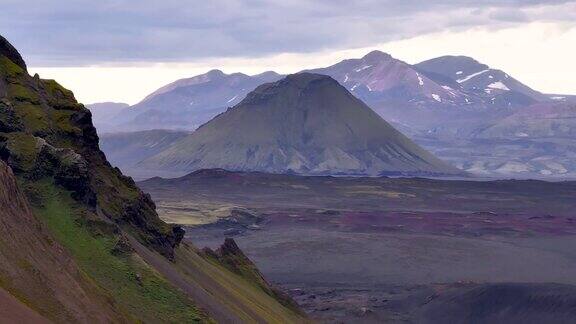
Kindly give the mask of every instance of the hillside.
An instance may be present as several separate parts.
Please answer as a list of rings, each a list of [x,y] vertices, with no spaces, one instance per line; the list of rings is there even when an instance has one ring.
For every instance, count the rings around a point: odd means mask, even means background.
[[[85,278],[70,254],[66,252],[60,244],[55,243],[48,231],[34,216],[26,198],[18,186],[17,180],[11,170],[4,162],[0,161],[0,212],[2,220],[0,224],[0,286],[6,297],[0,299],[2,304],[6,303],[7,296],[15,295],[19,298],[12,298],[15,305],[21,302],[21,309],[32,307],[22,314],[17,308],[5,313],[0,310],[0,316],[18,316],[41,318],[47,323],[47,319],[31,309],[34,308],[48,317],[60,321],[104,322],[122,318],[114,306],[107,301],[104,295],[99,293],[95,286]]]
[[[251,279],[228,271],[223,265],[201,255],[194,247],[181,243],[184,233],[183,228],[160,221],[150,196],[139,190],[131,178],[126,177],[116,168],[112,168],[99,148],[99,141],[88,110],[76,101],[72,93],[54,81],[28,75],[24,62],[18,53],[5,39],[0,37],[0,176],[3,183],[0,187],[1,225],[0,288],[40,316],[55,322],[223,322],[298,322],[304,319],[294,310],[288,309]]]
[[[190,171],[207,168],[221,168],[230,170],[255,171],[278,173],[292,172],[304,174],[358,174],[371,175],[394,174],[459,174],[458,170],[439,160],[415,144],[388,124],[368,107],[330,77],[308,73],[301,73],[289,76],[277,82],[262,85],[252,92],[240,103],[201,127],[195,132],[180,140],[164,151],[140,163],[139,167],[154,170]]]

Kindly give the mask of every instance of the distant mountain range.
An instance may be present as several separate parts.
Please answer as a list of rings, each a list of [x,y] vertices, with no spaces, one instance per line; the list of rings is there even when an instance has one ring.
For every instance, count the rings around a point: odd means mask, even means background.
[[[212,70],[205,74],[186,79],[182,79],[167,85],[155,91],[139,103],[125,110],[116,115],[114,124],[102,125],[101,131],[105,132],[114,131],[120,129],[124,131],[133,130],[168,129],[193,130],[229,107],[239,103],[247,94],[263,83],[279,80],[281,76],[273,72],[267,72],[257,75],[251,76],[241,73],[226,74],[218,70]]]
[[[329,76],[309,73],[300,73],[288,76],[280,81],[264,84],[255,89],[241,102],[202,126],[191,134],[177,141],[165,150],[141,162],[138,166],[145,169],[165,171],[169,170],[187,172],[210,168],[220,168],[237,171],[257,171],[274,173],[372,175],[395,174],[426,174],[431,175],[462,174],[458,170],[441,161],[415,144],[391,126]]]
[[[457,56],[444,56],[413,65],[408,64],[380,51],[374,51],[358,59],[349,59],[328,67],[311,70],[309,72],[329,75],[358,97],[367,103],[383,117],[397,123],[406,125],[415,131],[452,132],[469,132],[476,128],[513,113],[515,109],[539,102],[551,102],[555,100],[565,100],[568,96],[555,95],[547,96],[521,83],[503,71],[493,69],[469,57]],[[274,72],[267,72],[252,76],[240,73],[226,74],[218,70],[212,70],[205,74],[173,82],[153,92],[139,103],[120,112],[112,125],[103,125],[101,129],[107,131],[123,130],[172,129],[182,129],[193,130],[228,108],[238,103],[252,90],[261,84],[279,80],[282,76]],[[445,124],[447,119],[472,126],[466,127]],[[422,118],[425,113],[427,118]]]
[[[334,65],[308,71],[330,76],[402,132],[440,157],[473,172],[479,172],[483,174],[528,176],[551,173],[564,176],[573,172],[576,177],[576,163],[565,164],[566,173],[559,173],[534,164],[531,160],[549,156],[550,152],[545,146],[523,144],[531,153],[520,156],[503,156],[499,158],[469,154],[475,147],[486,145],[486,154],[490,147],[489,141],[493,140],[495,145],[513,139],[525,141],[544,134],[567,134],[576,131],[576,126],[566,119],[576,108],[576,96],[554,94],[550,95],[539,92],[523,84],[505,72],[492,68],[469,57],[459,56],[444,56],[413,65],[408,64],[379,51],[373,51],[359,59],[348,59]],[[121,109],[112,124],[95,119],[100,133],[164,128],[191,131],[239,102],[252,90],[261,84],[279,80],[282,76],[273,72],[252,76],[239,73],[229,74],[214,70],[192,78],[179,80],[161,88],[149,95],[141,102],[127,109]],[[545,111],[563,116],[562,126],[558,118],[552,123],[548,117],[529,117]],[[508,168],[508,159],[512,159],[523,167]],[[531,131],[527,132],[518,131],[529,122]],[[555,147],[572,147],[565,143],[554,143]],[[450,148],[460,148],[456,152]],[[458,151],[466,152],[459,155]]]

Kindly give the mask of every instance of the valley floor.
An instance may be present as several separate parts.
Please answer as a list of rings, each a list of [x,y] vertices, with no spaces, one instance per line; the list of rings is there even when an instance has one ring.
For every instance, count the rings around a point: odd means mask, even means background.
[[[576,244],[576,236],[568,236],[537,238],[515,238],[494,236],[489,238],[469,238],[419,234],[343,232],[329,230],[273,226],[257,233],[253,232],[235,238],[238,243],[257,264],[264,274],[287,290],[312,317],[328,321],[349,321],[365,317],[374,321],[409,322],[416,321],[422,316],[422,306],[445,293],[488,283],[562,283],[576,285],[576,252],[570,248]],[[211,246],[217,244],[218,238],[206,236],[199,230],[191,230],[189,236],[197,244]]]
[[[535,181],[503,181],[485,182],[414,179],[303,177],[276,175],[231,173],[213,170],[199,172],[180,179],[169,180],[153,179],[140,184],[157,202],[164,219],[188,225],[187,236],[195,245],[216,247],[225,236],[232,236],[269,279],[288,291],[313,318],[327,322],[438,322],[438,314],[451,323],[478,321],[493,323],[543,321],[569,323],[576,317],[576,313],[561,305],[576,305],[576,253],[572,247],[576,244],[576,218],[573,214],[576,185],[570,182],[550,183]],[[498,298],[510,297],[511,301],[525,298],[531,302],[509,307],[508,311],[497,310],[498,303],[481,300],[496,291]],[[469,307],[451,307],[454,298],[468,302]]]

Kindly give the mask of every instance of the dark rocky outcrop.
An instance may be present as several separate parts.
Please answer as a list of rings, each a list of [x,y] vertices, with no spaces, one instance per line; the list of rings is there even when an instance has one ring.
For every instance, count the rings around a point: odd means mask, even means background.
[[[5,38],[0,35],[0,56],[4,56],[8,58],[10,60],[26,71],[27,69],[25,62],[19,53]]]
[[[20,55],[3,37],[0,41],[0,81],[4,93],[0,93],[0,157],[13,169],[17,176],[31,183],[48,179],[63,189],[70,191],[75,200],[107,222],[111,222],[133,234],[144,243],[169,258],[173,258],[173,250],[183,237],[183,229],[164,223],[155,212],[155,206],[151,199],[137,188],[133,180],[122,175],[118,169],[112,168],[99,148],[99,139],[93,125],[90,111],[76,101],[72,92],[62,87],[55,81],[41,79],[37,76],[32,77],[27,74],[25,65]]]
[[[301,314],[301,311],[295,301],[288,295],[268,282],[254,264],[243,252],[232,238],[226,238],[223,244],[215,251],[204,247],[203,252],[206,257],[214,259],[219,263],[232,272],[237,274],[254,284],[283,305],[295,312]]]

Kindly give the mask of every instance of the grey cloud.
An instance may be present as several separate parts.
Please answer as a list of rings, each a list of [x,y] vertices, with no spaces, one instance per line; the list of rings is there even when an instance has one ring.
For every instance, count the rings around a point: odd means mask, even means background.
[[[576,1],[516,0],[495,1],[449,0],[428,1],[414,0],[291,0],[213,0],[209,1],[147,0],[87,0],[65,1],[35,0],[3,0],[0,16],[0,32],[14,43],[28,60],[30,65],[47,65],[70,66],[111,62],[165,61],[191,61],[199,58],[218,57],[261,56],[286,52],[306,52],[364,46],[442,30],[503,23],[518,23],[540,19],[555,20],[563,19],[563,15],[542,17],[526,13],[525,9],[537,8],[542,5],[572,3]]]
[[[501,21],[514,22],[525,22],[530,20],[528,15],[524,12],[520,10],[517,10],[506,8],[502,9],[497,9],[490,13],[489,17],[495,20]]]

